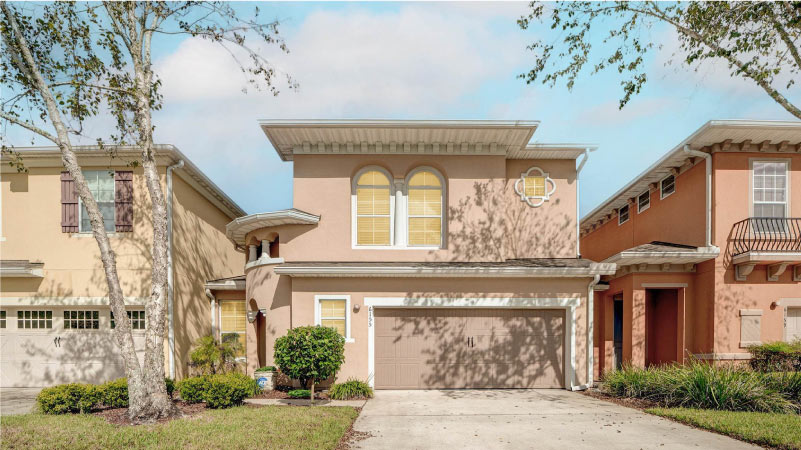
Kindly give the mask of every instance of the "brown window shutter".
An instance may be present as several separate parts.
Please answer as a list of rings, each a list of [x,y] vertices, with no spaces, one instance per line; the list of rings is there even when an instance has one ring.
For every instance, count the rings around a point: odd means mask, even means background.
[[[78,216],[78,195],[75,189],[75,184],[73,179],[69,172],[65,171],[61,173],[61,224],[63,233],[79,232]]]
[[[133,218],[133,207],[132,203],[133,197],[133,171],[115,171],[115,232],[132,232]]]

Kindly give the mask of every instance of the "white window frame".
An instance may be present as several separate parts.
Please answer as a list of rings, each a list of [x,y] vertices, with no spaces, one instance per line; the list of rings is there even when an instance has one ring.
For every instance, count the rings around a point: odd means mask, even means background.
[[[662,200],[674,194],[676,190],[676,176],[672,174],[671,174],[660,180],[659,190],[660,188],[660,200]],[[673,189],[670,193],[666,194],[664,192],[664,183],[667,179],[673,177]]]
[[[757,163],[783,163],[785,167],[785,202],[773,202],[761,201],[760,204],[784,204],[784,218],[793,217],[790,210],[790,206],[792,205],[790,196],[791,194],[791,160],[786,158],[762,159],[753,159],[749,160],[750,169],[749,186],[749,217],[756,217],[754,211],[755,202],[754,198],[755,180],[755,174],[754,165]]]
[[[636,199],[637,205],[637,210],[638,214],[642,213],[650,208],[650,198],[651,194],[650,189],[647,189],[646,191],[638,195]],[[647,196],[648,200],[647,205],[646,203],[645,207],[641,207],[641,205],[640,198],[644,196]]]
[[[419,166],[410,171],[404,180],[403,192],[405,209],[404,211],[405,219],[406,247],[414,249],[442,249],[445,245],[445,240],[446,218],[445,214],[446,206],[446,186],[445,179],[439,171],[429,166]],[[440,183],[441,198],[440,225],[440,243],[438,246],[424,245],[413,245],[409,243],[410,220],[411,218],[408,207],[409,203],[408,194],[409,186],[409,182],[414,175],[422,171],[426,171],[431,173],[437,177]],[[415,218],[422,217],[433,218],[437,216],[414,216]],[[418,187],[414,189],[422,189]]]
[[[126,316],[128,319],[131,326],[131,332],[134,334],[144,334],[148,326],[147,320],[144,314],[146,309],[140,308],[132,308],[130,309],[126,309]],[[128,316],[128,314],[135,311],[140,311],[143,315],[142,319],[144,322],[144,328],[134,329],[132,324],[133,318]],[[113,311],[109,309],[109,329],[115,329],[112,325],[117,320],[113,316]]]
[[[17,330],[50,330],[54,329],[54,324],[56,315],[54,314],[52,309],[17,309],[17,317],[14,319],[17,320]],[[19,321],[22,320],[23,322],[26,320],[32,321],[35,320],[37,321],[42,320],[48,321],[47,320],[51,321],[50,327],[41,328],[41,327],[34,328],[30,327],[19,326]],[[45,313],[45,319],[41,319],[37,317],[36,319],[30,318],[24,318],[24,313],[27,312],[34,312],[41,313]],[[46,315],[49,311],[51,318],[46,320]],[[23,318],[20,320],[19,316],[20,311],[23,315]]]
[[[101,330],[100,325],[101,325],[100,310],[94,309],[78,308],[62,309],[62,330],[69,332],[75,331],[77,332],[92,331],[96,332]],[[91,318],[92,313],[97,313],[97,320],[98,328],[84,328],[68,326],[74,320],[76,324],[82,320],[85,324],[87,321],[91,324],[95,319]],[[90,314],[90,318],[76,319],[68,318],[64,318],[64,314],[68,312],[70,316],[72,312],[80,313],[81,312]]]
[[[626,204],[626,205],[619,208],[618,209],[618,226],[619,226],[629,221],[631,217],[631,211],[630,205]],[[625,221],[620,219],[622,219],[621,210],[624,210],[622,209],[626,209],[627,212]]]
[[[0,326],[0,329],[5,329],[7,328],[8,320],[8,314],[7,310],[0,310],[0,320],[0,324],[2,324],[2,326]]]
[[[83,207],[82,200],[79,196],[78,201],[78,233],[91,235],[92,229],[86,230],[81,229],[83,221]],[[112,177],[112,184],[114,188],[115,198],[116,196],[116,171],[102,170],[83,170],[84,177],[86,178],[88,174],[107,173],[113,173]],[[113,202],[114,204],[113,212],[114,214],[112,228],[105,231],[108,233],[115,233],[116,229],[116,197]],[[96,201],[96,193],[92,192],[93,198],[94,196]],[[104,221],[104,225],[108,226]]]
[[[346,344],[355,342],[351,334],[351,295],[340,295],[326,294],[324,295],[315,295],[315,325],[320,326],[322,321],[321,302],[327,300],[345,300],[345,328],[346,332],[345,339]]]
[[[222,343],[222,335],[225,334],[235,333],[239,334],[239,331],[227,331],[222,329],[222,304],[228,302],[242,302],[245,306],[246,321],[244,335],[246,336],[245,343],[245,355],[234,358],[236,362],[246,362],[248,354],[247,335],[247,329],[248,325],[247,318],[247,309],[248,311],[247,301],[243,299],[218,299],[216,309],[217,314],[216,318],[218,335],[214,337],[218,342]]]
[[[351,183],[351,217],[352,239],[352,249],[394,249],[395,235],[395,224],[396,210],[394,190],[394,181],[392,175],[382,167],[373,165],[364,167],[357,172],[353,177]],[[390,238],[389,245],[376,245],[358,244],[357,227],[358,220],[357,209],[357,190],[359,178],[365,173],[373,170],[378,171],[385,175],[389,181],[388,191],[390,199],[390,212],[389,216],[390,222]]]

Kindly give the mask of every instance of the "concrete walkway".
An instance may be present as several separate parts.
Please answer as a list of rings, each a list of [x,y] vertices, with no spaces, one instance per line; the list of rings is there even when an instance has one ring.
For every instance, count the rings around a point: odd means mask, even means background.
[[[753,449],[757,447],[720,435],[696,429],[625,407],[565,390],[441,390],[437,391],[377,391],[375,398],[367,402],[354,426],[355,431],[371,433],[372,437],[353,443],[355,448],[426,449],[440,448],[449,449],[475,448],[488,449],[534,448],[543,449],[646,449],[650,448],[671,449]]]
[[[0,416],[30,413],[35,405],[35,401],[36,397],[42,388],[0,388]]]

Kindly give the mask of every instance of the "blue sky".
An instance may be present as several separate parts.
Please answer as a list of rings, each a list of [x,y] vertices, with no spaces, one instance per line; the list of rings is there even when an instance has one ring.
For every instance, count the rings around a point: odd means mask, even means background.
[[[263,50],[281,72],[290,74],[301,86],[297,91],[283,89],[278,97],[248,89],[243,75],[223,49],[199,39],[169,37],[154,44],[156,72],[163,81],[164,108],[155,114],[157,142],[175,144],[249,213],[291,207],[292,164],[280,161],[256,123],[258,119],[295,118],[520,119],[542,121],[534,140],[540,142],[580,142],[600,145],[582,172],[581,212],[583,216],[709,119],[793,119],[763,92],[746,81],[731,78],[724,64],[702,66],[696,70],[665,64],[678,45],[670,29],[655,27],[648,37],[665,47],[648,59],[649,81],[642,93],[620,112],[617,107],[621,92],[617,75],[582,76],[571,93],[562,86],[527,85],[516,76],[533,65],[533,56],[524,46],[541,36],[552,41],[556,35],[544,26],[521,31],[515,21],[527,8],[526,3],[269,3],[259,5],[264,16],[281,19],[281,33],[291,51],[287,56],[270,47]],[[31,133],[9,130],[8,141],[15,145],[30,145]],[[101,120],[88,133],[105,134]]]

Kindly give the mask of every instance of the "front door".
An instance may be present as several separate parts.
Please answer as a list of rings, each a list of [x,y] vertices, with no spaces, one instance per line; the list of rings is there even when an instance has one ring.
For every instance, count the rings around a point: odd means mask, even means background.
[[[623,351],[623,300],[621,295],[614,296],[613,305],[614,314],[613,321],[613,332],[614,354],[614,365],[615,369],[619,369],[622,367],[623,357],[622,359]]]

